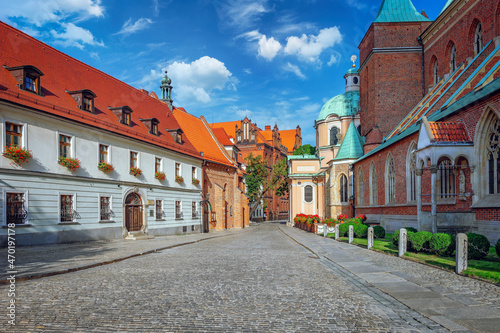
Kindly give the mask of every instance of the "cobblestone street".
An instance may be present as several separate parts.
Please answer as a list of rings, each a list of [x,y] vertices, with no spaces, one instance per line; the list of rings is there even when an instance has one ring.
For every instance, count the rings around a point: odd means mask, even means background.
[[[72,332],[156,332],[331,332],[336,331],[359,332],[406,332],[449,331],[435,321],[416,312],[324,257],[320,258],[297,242],[304,244],[316,252],[311,244],[332,241],[275,223],[264,223],[237,233],[129,259],[116,263],[66,274],[16,283],[16,325],[14,330],[1,324],[0,331],[34,332],[39,331]],[[492,286],[487,294],[480,297],[489,298],[491,308],[498,311],[498,287]],[[7,285],[1,285],[2,309],[6,303]],[[389,262],[400,258],[387,257]]]

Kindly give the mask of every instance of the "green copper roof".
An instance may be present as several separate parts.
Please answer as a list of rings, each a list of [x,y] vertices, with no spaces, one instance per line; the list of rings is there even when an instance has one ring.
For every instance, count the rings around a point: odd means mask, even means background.
[[[357,159],[364,155],[363,146],[363,141],[358,131],[355,126],[352,120],[342,142],[337,154],[334,160],[349,159]]]
[[[384,23],[391,22],[419,22],[430,21],[429,19],[419,13],[415,8],[411,0],[383,0],[380,8],[376,18],[374,22]]]
[[[351,74],[355,73],[353,74],[358,74],[358,69],[356,68],[352,68],[350,69],[345,73],[347,74]]]
[[[447,0],[446,4],[445,5],[442,9],[440,13],[440,14],[444,12],[449,6],[450,4],[451,6],[451,2],[452,4],[454,0]]]
[[[332,98],[327,102],[323,106],[317,119],[317,121],[325,120],[329,115],[334,114],[340,117],[347,116],[355,115],[359,107],[359,103],[360,97],[359,91],[350,91],[340,95],[336,96]]]

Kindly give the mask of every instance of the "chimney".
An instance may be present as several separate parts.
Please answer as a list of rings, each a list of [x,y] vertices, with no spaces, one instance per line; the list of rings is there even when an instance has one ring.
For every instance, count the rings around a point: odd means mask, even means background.
[[[270,125],[266,125],[265,128],[266,132],[268,130],[271,130],[271,126]]]

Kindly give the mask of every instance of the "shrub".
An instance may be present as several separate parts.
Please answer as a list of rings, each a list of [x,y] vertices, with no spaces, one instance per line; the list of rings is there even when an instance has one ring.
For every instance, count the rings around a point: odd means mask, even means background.
[[[489,251],[490,243],[486,236],[479,234],[471,233],[467,233],[468,241],[468,259],[474,259],[478,260],[482,259],[486,257]]]
[[[399,238],[399,230],[396,230],[393,235],[392,237],[392,241],[394,245],[398,246]]]
[[[348,234],[349,224],[344,223],[339,225],[339,237],[344,237]]]
[[[408,236],[409,248],[417,252],[419,252],[423,250],[427,250],[431,249],[429,243],[432,236],[432,232],[422,231],[420,232],[412,233],[408,233]]]
[[[353,226],[353,231],[356,238],[367,238],[368,228],[369,227],[363,224],[358,224]]]
[[[418,230],[412,227],[406,227],[404,228],[408,231],[406,232],[410,232],[417,233],[418,231]]]
[[[385,238],[385,229],[381,226],[375,226],[373,227],[374,231],[374,237],[377,238]]]
[[[429,242],[430,247],[431,251],[440,256],[444,256],[444,255],[448,256],[452,255],[455,248],[455,237],[449,234],[443,233],[436,233],[432,235],[432,236]]]
[[[495,247],[496,252],[499,257],[500,257],[500,239],[499,239],[496,244]]]

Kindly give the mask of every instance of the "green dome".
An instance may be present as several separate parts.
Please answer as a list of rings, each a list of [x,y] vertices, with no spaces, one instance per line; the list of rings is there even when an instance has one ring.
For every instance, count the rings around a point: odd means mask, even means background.
[[[325,120],[329,115],[334,114],[340,117],[355,115],[359,107],[359,102],[360,96],[359,91],[349,91],[341,95],[336,96],[332,98],[324,104],[317,119],[317,121]]]
[[[358,72],[357,68],[353,68],[349,69],[346,73],[347,74],[358,74]]]

